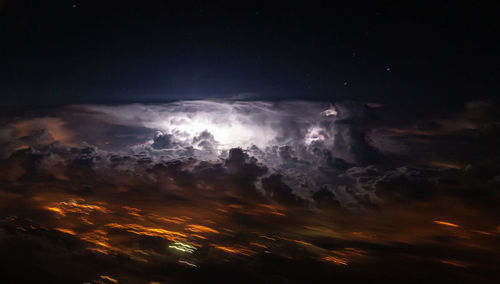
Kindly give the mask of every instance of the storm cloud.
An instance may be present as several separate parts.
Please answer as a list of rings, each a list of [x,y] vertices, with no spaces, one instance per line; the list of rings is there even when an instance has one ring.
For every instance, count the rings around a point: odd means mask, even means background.
[[[467,103],[462,113],[449,114],[447,118],[427,118],[415,121],[395,121],[385,106],[349,101],[330,103],[315,102],[189,101],[165,104],[101,105],[77,105],[41,110],[37,114],[23,113],[3,121],[0,133],[2,149],[0,180],[2,238],[14,248],[3,244],[2,250],[12,253],[24,245],[50,250],[57,256],[49,266],[60,265],[55,259],[70,259],[78,255],[86,262],[110,263],[116,258],[152,271],[152,279],[169,280],[151,263],[174,264],[181,268],[208,267],[220,257],[235,265],[250,257],[265,259],[271,255],[283,261],[314,267],[316,262],[338,266],[353,265],[364,268],[380,253],[395,255],[387,264],[392,266],[409,254],[414,264],[430,270],[429,262],[462,269],[468,273],[471,266],[493,274],[494,269],[484,261],[483,254],[497,257],[499,233],[495,206],[500,200],[498,189],[499,166],[496,144],[499,131],[494,105],[486,102]],[[457,143],[473,145],[474,157],[458,148]],[[97,275],[82,272],[77,278],[84,282]],[[135,272],[128,274],[120,270],[119,279],[139,277]],[[330,270],[317,268],[319,273],[330,276]],[[24,235],[24,244],[16,241],[18,234]],[[64,240],[64,245],[52,242],[53,238]],[[35,265],[32,269],[47,272],[42,266]],[[460,250],[450,247],[448,243],[465,247]],[[441,279],[458,279],[447,275],[443,274]],[[434,252],[421,255],[420,249]],[[349,278],[347,270],[339,273]],[[479,247],[490,247],[489,253]]]

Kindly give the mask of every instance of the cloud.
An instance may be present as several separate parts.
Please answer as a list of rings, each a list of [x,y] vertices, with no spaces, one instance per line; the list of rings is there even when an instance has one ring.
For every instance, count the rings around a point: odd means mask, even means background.
[[[121,281],[133,279],[141,282],[170,280],[163,267],[173,267],[189,276],[197,268],[204,281],[211,268],[237,273],[244,266],[249,276],[284,262],[334,280],[340,275],[352,280],[352,271],[402,270],[410,263],[420,271],[427,268],[432,272],[462,269],[482,281],[478,266],[495,276],[495,268],[488,261],[498,254],[498,224],[495,218],[500,195],[497,188],[500,170],[495,148],[498,134],[490,108],[483,104],[469,106],[464,113],[449,116],[489,126],[471,130],[432,120],[410,124],[428,128],[432,135],[395,130],[389,119],[379,119],[377,112],[384,108],[352,102],[330,104],[301,102],[180,102],[162,105],[74,106],[50,110],[47,117],[21,116],[2,126],[0,136],[5,158],[0,161],[0,216],[0,247],[8,259],[0,259],[8,267],[19,269],[26,261],[10,257],[17,254],[34,259],[26,270],[39,271],[41,280],[61,275],[70,282],[87,282],[105,275]],[[280,280],[298,279],[302,272],[291,272],[281,267],[272,273]],[[84,267],[92,267],[75,276],[68,272],[75,259]],[[396,151],[389,149],[403,142],[407,143]],[[476,157],[462,150],[466,144]],[[425,138],[428,143],[414,142],[414,138]],[[381,143],[379,135],[392,134]]]
[[[155,133],[151,147],[155,149],[170,149],[176,147],[180,143],[175,141],[175,136],[171,134],[164,134],[159,131]]]
[[[57,179],[71,179],[72,174],[91,175],[95,172],[131,171],[148,172],[167,171],[176,181],[168,187],[194,186],[190,179],[210,183],[211,175],[221,175],[220,180],[238,180],[243,186],[283,201],[299,200],[312,205],[332,193],[334,202],[348,208],[369,208],[384,200],[424,198],[435,195],[435,184],[449,175],[444,169],[485,168],[486,164],[477,161],[486,154],[477,152],[474,157],[466,156],[457,149],[473,142],[478,147],[495,143],[497,114],[492,103],[476,102],[467,104],[463,113],[454,115],[453,119],[430,120],[414,123],[421,128],[393,128],[390,121],[379,114],[384,106],[346,101],[330,103],[294,101],[285,102],[231,101],[191,101],[152,105],[135,104],[110,106],[96,105],[69,106],[54,110],[45,117],[21,118],[3,127],[2,141],[7,147],[6,157],[11,156],[8,166],[12,180],[18,180],[22,175],[33,176],[33,155],[25,157],[28,152],[38,155],[37,171],[52,175]],[[469,131],[481,128],[481,133],[486,139],[473,139]],[[488,179],[494,181],[500,170],[490,166]],[[416,152],[436,153],[431,159],[420,157]],[[15,148],[32,149],[27,152],[16,152]],[[426,139],[432,143],[417,142],[413,139]],[[183,170],[175,170],[171,167],[178,164]],[[83,127],[81,121],[85,121],[90,127]],[[456,144],[449,141],[461,137]]]

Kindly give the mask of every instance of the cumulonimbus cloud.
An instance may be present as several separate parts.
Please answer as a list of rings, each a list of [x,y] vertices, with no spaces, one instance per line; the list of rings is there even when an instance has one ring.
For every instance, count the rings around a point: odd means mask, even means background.
[[[62,148],[90,149],[78,159],[79,163],[91,161],[94,168],[132,169],[138,165],[151,165],[167,161],[191,159],[224,166],[232,149],[240,149],[252,163],[264,168],[255,180],[257,189],[264,192],[271,184],[301,199],[314,201],[315,197],[333,194],[335,199],[345,206],[371,206],[388,192],[387,177],[402,168],[409,169],[417,165],[446,167],[450,169],[461,169],[461,164],[439,161],[421,161],[421,156],[408,154],[408,149],[422,149],[428,145],[438,145],[446,136],[435,136],[441,133],[448,135],[463,128],[441,129],[437,126],[430,130],[397,129],[386,122],[379,123],[376,118],[382,109],[380,105],[366,104],[347,101],[337,103],[293,101],[276,102],[262,101],[184,101],[160,104],[98,105],[80,105],[58,108],[41,117],[20,118],[2,128],[2,144],[6,145],[3,156],[8,157],[17,151],[31,147],[36,152],[52,154],[51,161],[42,164],[53,164],[55,160],[64,160],[65,153],[59,153]],[[469,103],[464,115],[459,115],[455,123],[448,122],[442,128],[451,124],[474,119],[475,126],[479,124],[478,119],[489,113],[489,104],[482,103],[480,111],[476,106],[472,117]],[[409,142],[403,139],[414,139],[417,134],[420,140],[434,138],[435,144]],[[430,175],[425,173],[424,184],[434,185],[435,181],[425,181]],[[388,155],[394,155],[389,163],[384,162]]]

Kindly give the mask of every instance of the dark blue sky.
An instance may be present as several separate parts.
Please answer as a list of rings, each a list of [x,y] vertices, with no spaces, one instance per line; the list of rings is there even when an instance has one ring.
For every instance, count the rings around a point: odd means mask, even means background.
[[[499,47],[495,40],[498,8],[474,2],[463,6],[453,1],[438,1],[430,5],[401,3],[405,1],[376,1],[351,3],[328,1],[297,4],[262,1],[235,2],[189,1],[88,1],[3,1],[0,5],[0,83],[1,103],[9,105],[82,103],[141,102],[240,96],[244,98],[285,99],[293,98],[330,100],[349,99],[406,105],[423,105],[462,104],[466,101],[494,97],[499,90],[497,81],[500,63]]]

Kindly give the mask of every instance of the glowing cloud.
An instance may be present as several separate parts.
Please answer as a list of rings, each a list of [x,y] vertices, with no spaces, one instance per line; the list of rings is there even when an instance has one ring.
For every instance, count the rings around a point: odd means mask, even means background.
[[[254,145],[260,148],[276,145],[283,145],[295,141],[317,139],[318,133],[330,131],[317,123],[324,119],[335,119],[338,113],[335,107],[326,108],[325,103],[316,103],[292,102],[276,104],[269,102],[203,101],[186,101],[160,105],[95,106],[86,106],[93,111],[97,111],[114,118],[119,124],[137,124],[157,131],[156,138],[166,136],[162,144],[157,146],[171,149],[176,147],[189,145],[198,150],[203,150],[208,144],[219,152],[237,147],[246,148]],[[305,133],[298,133],[299,137],[291,136],[289,132],[290,125],[297,125],[301,129],[307,129],[308,138],[304,137]],[[134,117],[136,121],[130,121],[130,117]]]

